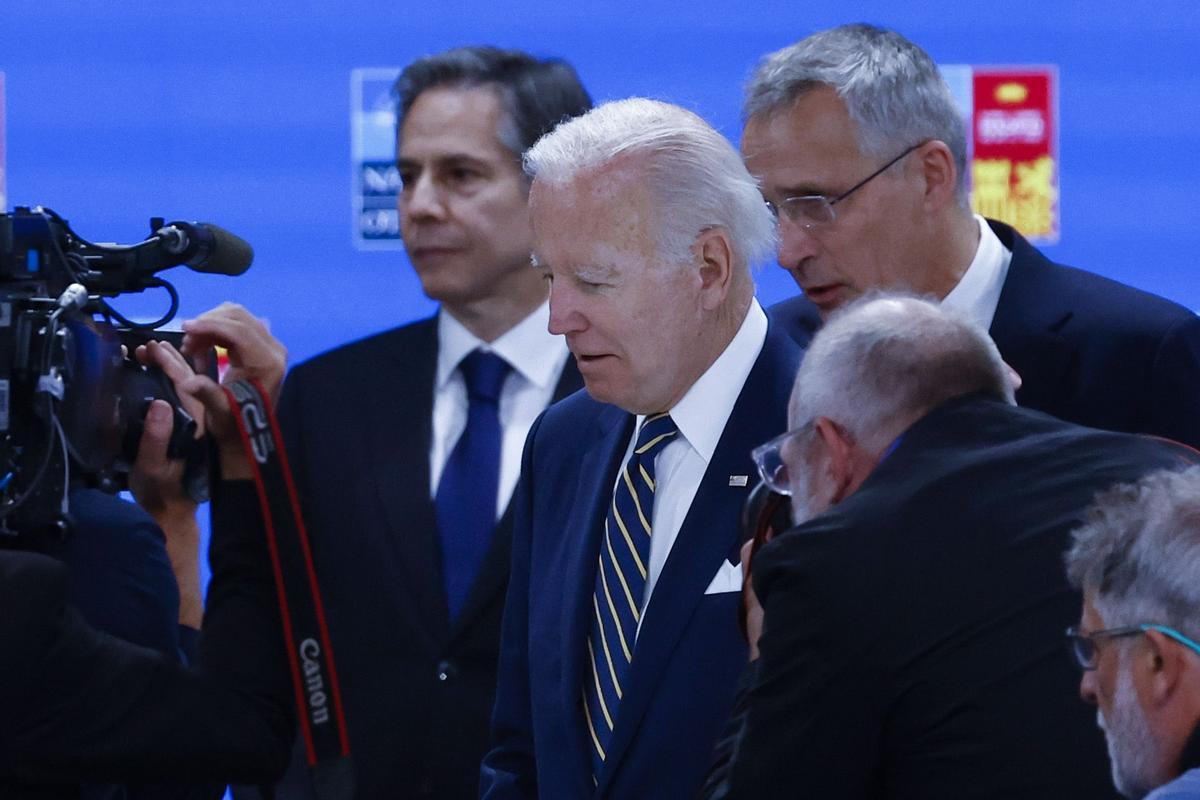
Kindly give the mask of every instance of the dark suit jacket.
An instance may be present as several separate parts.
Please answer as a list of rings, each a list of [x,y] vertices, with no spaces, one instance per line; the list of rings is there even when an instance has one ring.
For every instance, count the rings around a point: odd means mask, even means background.
[[[215,504],[210,560],[213,570],[198,669],[185,669],[172,657],[121,641],[88,627],[69,603],[70,577],[64,564],[35,553],[0,552],[0,735],[0,797],[26,797],[27,786],[45,778],[115,782],[161,780],[226,782],[272,780],[282,772],[294,733],[291,686],[263,532],[253,522],[258,504],[250,482],[214,486],[221,502]]]
[[[1082,425],[1125,432],[1150,433],[1200,447],[1200,318],[1185,308],[1164,299],[1087,272],[1051,262],[1008,225],[989,220],[989,225],[1013,255],[990,332],[1002,356],[1021,376],[1024,384],[1017,394],[1018,403]],[[817,309],[800,295],[771,307],[771,318],[786,328],[805,346],[821,324]]]
[[[736,730],[733,761],[714,797],[945,800],[1054,800],[1114,797],[1102,734],[1095,725],[1095,711],[1078,698],[1079,670],[1066,656],[1062,633],[1079,618],[1081,599],[1066,583],[1062,561],[1070,533],[1097,492],[1160,467],[1180,467],[1195,453],[1151,438],[1091,430],[979,396],[952,401],[913,425],[893,452],[845,502],[770,542],[753,562],[753,581],[765,609],[761,654]]]
[[[435,317],[352,343],[294,367],[281,394],[279,417],[310,536],[343,695],[359,798],[475,798],[478,793],[478,767],[487,745],[489,720],[494,699],[499,632],[507,579],[512,520],[509,510],[500,521],[486,559],[459,617],[450,624],[440,576],[440,550],[429,478],[432,406],[438,343]],[[303,760],[296,757],[280,795],[286,798],[310,796]],[[583,385],[573,361],[569,359],[554,396],[559,399]]]
[[[737,622],[738,591],[708,595],[704,592],[726,559],[739,563],[739,514],[749,488],[731,485],[731,475],[754,476],[749,450],[785,428],[787,402],[800,352],[782,331],[771,330],[732,412],[645,611],[605,767],[594,792],[581,696],[594,580],[605,515],[619,467],[632,434],[635,417],[614,406],[598,403],[582,392],[546,410],[527,439],[521,483],[514,498],[515,520],[512,576],[502,638],[500,683],[493,725],[493,748],[483,763],[483,798],[537,797],[559,800],[596,796],[641,799],[691,797],[699,788],[732,703],[734,687],[747,655]]]

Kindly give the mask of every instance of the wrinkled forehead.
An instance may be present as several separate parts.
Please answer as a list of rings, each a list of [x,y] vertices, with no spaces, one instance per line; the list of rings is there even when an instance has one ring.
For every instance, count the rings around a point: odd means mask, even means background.
[[[644,268],[658,257],[657,236],[659,214],[643,181],[621,172],[603,168],[574,176],[570,181],[555,183],[535,178],[530,193],[530,212],[534,235],[534,254],[537,263],[554,270],[576,269],[585,266],[627,270]]]

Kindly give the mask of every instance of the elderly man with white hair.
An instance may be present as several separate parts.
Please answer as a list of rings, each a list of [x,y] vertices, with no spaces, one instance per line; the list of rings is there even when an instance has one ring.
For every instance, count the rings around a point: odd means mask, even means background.
[[[747,656],[736,613],[741,587],[739,516],[755,471],[749,450],[785,424],[787,397],[800,352],[784,332],[772,330],[755,297],[750,265],[771,252],[775,228],[754,181],[729,142],[694,113],[660,102],[633,98],[601,106],[545,135],[526,155],[535,261],[551,283],[549,331],[565,335],[587,389],[547,409],[529,433],[516,495],[511,576],[503,629],[492,749],[482,765],[482,791],[485,798],[680,798],[694,796],[702,784]]]
[[[1069,534],[1098,490],[1178,462],[1186,449],[1148,438],[1083,428],[1012,404],[1012,390],[996,347],[981,328],[921,299],[883,296],[854,303],[817,333],[798,373],[789,413],[790,430],[755,451],[762,475],[774,490],[790,494],[797,527],[769,542],[753,560],[753,585],[764,611],[757,658],[743,686],[728,745],[730,759],[714,772],[708,793],[714,797],[963,800],[967,798],[1098,798],[1109,794],[1102,743],[1072,692],[1076,677],[1061,650],[1062,631],[1077,615],[1079,599],[1066,582],[1060,562]]]
[[[1076,658],[1084,671],[1079,692],[1099,709],[1098,720],[1107,737],[1113,782],[1125,797],[1158,800],[1188,800],[1200,797],[1200,571],[1200,467],[1186,470],[1157,472],[1136,483],[1117,487],[1098,499],[1085,525],[1076,532],[1067,560],[1069,578],[1084,594],[1082,622],[1067,632]]]

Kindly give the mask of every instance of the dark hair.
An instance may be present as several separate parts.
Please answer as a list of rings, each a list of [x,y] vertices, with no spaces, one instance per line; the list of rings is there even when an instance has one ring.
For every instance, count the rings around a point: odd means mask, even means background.
[[[518,158],[541,137],[563,120],[583,114],[592,107],[592,102],[573,67],[559,59],[539,60],[524,52],[484,46],[458,48],[419,59],[408,65],[401,73],[393,88],[398,101],[397,132],[418,96],[426,90],[439,87],[468,88],[493,85],[497,90],[508,119],[497,133],[501,141]]]

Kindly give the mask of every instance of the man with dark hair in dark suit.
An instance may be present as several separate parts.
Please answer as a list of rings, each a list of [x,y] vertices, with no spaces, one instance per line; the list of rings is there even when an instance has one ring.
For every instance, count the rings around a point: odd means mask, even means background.
[[[423,58],[405,67],[396,84],[399,105],[397,161],[403,186],[398,205],[405,248],[426,295],[442,304],[437,315],[344,346],[294,368],[285,384],[279,415],[313,544],[313,557],[326,607],[342,688],[359,798],[474,798],[494,698],[499,631],[507,578],[512,515],[505,510],[519,473],[521,449],[532,421],[549,404],[582,385],[563,338],[548,333],[547,284],[530,263],[532,247],[522,152],[558,122],[589,109],[590,99],[572,68],[561,61],[487,47],[467,47]],[[308,797],[307,779],[299,756],[279,792],[284,798]]]
[[[705,796],[716,798],[816,797],[933,800],[1112,797],[1104,748],[1090,713],[1077,705],[1078,674],[1063,654],[1062,631],[1078,617],[1079,597],[1063,576],[1061,560],[1072,530],[1098,491],[1159,468],[1180,465],[1197,456],[1191,449],[1157,439],[1085,428],[1015,405],[999,352],[982,329],[925,301],[904,296],[861,301],[831,319],[814,338],[799,372],[790,402],[789,431],[754,451],[761,475],[773,490],[790,495],[796,527],[775,538],[753,558],[753,589],[761,603],[761,631],[750,625],[752,657],[729,734]]]
[[[779,264],[789,271],[804,293],[769,310],[803,344],[831,312],[869,289],[900,290],[929,296],[967,315],[990,333],[1004,358],[1023,379],[1017,402],[1080,424],[1120,431],[1152,433],[1200,447],[1200,318],[1176,304],[1098,276],[1050,262],[1011,227],[970,213],[966,184],[967,148],[963,120],[935,64],[922,49],[895,32],[866,25],[848,25],[820,32],[764,58],[747,89],[742,153],[780,219]]]

